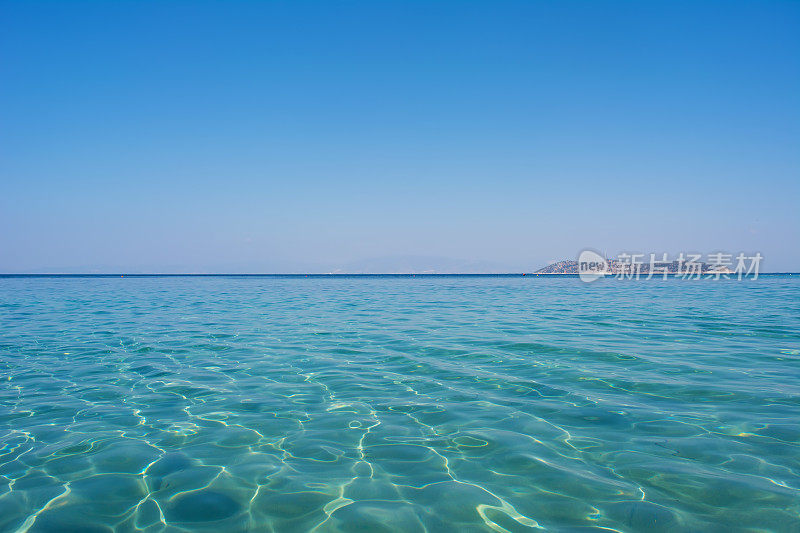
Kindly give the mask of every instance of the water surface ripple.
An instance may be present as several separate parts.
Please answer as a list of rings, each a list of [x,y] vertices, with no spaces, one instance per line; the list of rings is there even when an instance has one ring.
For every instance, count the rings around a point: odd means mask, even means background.
[[[516,277],[417,277],[355,278],[224,277],[211,278],[0,278],[0,531],[404,531],[732,531],[800,531],[800,277],[764,277],[756,281],[604,280],[585,285],[576,279]]]

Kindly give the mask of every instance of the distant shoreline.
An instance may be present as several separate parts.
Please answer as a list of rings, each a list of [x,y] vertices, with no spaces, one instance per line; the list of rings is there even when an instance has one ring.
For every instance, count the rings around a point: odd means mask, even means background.
[[[115,278],[123,277],[140,278],[175,277],[247,277],[304,278],[311,277],[315,278],[376,277],[527,277],[531,278],[542,277],[566,277],[577,278],[581,275],[574,273],[326,273],[289,274],[273,273],[133,273],[100,274],[96,273],[14,273],[10,274],[0,274],[0,279],[5,278]],[[789,276],[800,275],[800,272],[760,272],[758,276]],[[668,273],[666,277],[679,277],[686,276],[686,273]],[[654,273],[649,279],[660,279],[664,277],[664,273]],[[648,279],[648,273],[640,273],[639,279]],[[609,274],[604,277],[613,278],[618,277],[613,274]],[[730,277],[735,277],[737,274],[726,274]],[[714,273],[704,272],[704,276]],[[629,273],[624,277],[630,277]]]

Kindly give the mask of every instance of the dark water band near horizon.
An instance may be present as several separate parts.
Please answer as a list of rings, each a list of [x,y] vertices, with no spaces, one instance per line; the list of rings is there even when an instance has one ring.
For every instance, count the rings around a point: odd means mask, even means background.
[[[800,531],[800,277],[761,274],[758,280],[600,280],[587,285],[574,276],[496,275],[5,275],[0,283],[0,531],[279,531],[611,531]]]
[[[120,277],[143,278],[174,277],[220,277],[234,278],[238,277],[253,278],[374,278],[422,277],[435,278],[439,277],[452,278],[464,277],[469,278],[504,278],[508,277],[549,278],[579,278],[581,274],[573,273],[455,273],[417,273],[413,272],[405,273],[130,273],[123,272],[119,273],[0,273],[0,278],[116,278]],[[665,279],[686,279],[686,281],[695,281],[709,279],[715,275],[712,273],[704,272],[699,278],[695,273],[668,273]],[[626,278],[618,277],[623,280],[645,281],[664,278],[663,273],[655,273],[651,276],[643,272],[638,278],[631,278],[631,274],[626,274]],[[756,277],[787,276],[800,276],[800,272],[759,272]],[[719,274],[726,279],[737,279],[737,274]],[[742,279],[753,279],[753,274],[742,275]],[[610,275],[604,276],[609,279],[618,279],[616,275]]]

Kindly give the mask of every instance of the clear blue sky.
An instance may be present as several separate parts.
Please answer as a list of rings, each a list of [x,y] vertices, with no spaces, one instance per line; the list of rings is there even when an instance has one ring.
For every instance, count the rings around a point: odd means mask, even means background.
[[[153,272],[286,272],[376,268],[464,262],[492,270],[529,271],[553,259],[572,258],[585,246],[607,251],[761,251],[766,270],[800,270],[800,2],[574,2],[132,2],[2,1],[0,11],[0,272],[148,271]]]

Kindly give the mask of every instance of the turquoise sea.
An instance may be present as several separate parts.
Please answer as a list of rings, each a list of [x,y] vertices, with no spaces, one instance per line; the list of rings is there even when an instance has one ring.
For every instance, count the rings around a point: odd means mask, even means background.
[[[644,531],[800,531],[800,276],[763,276],[756,281],[602,280],[588,285],[575,278],[504,276],[138,277],[0,277],[0,531],[234,531],[315,532]]]

